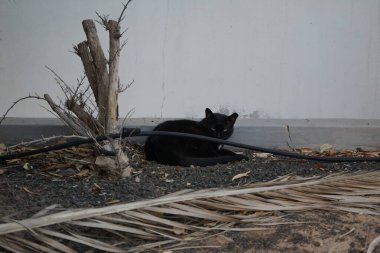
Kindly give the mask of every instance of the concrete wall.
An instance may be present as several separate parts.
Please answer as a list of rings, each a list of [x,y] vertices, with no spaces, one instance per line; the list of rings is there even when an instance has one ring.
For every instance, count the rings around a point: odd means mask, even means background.
[[[359,148],[380,150],[380,120],[346,119],[318,119],[310,120],[300,119],[296,120],[282,119],[239,119],[235,126],[233,136],[228,140],[262,147],[287,149],[290,147],[307,147],[319,149],[322,144],[329,144],[338,149],[346,148],[353,149]],[[0,127],[0,143],[11,145],[25,141],[29,141],[53,136],[70,135],[73,133],[61,123],[59,119],[51,118],[35,118],[31,119],[7,118]],[[125,126],[130,127],[138,127],[144,130],[150,130],[164,119],[159,118],[147,118],[143,119],[129,119],[125,122]],[[131,140],[142,144],[145,140],[145,137],[135,137]],[[289,125],[289,131],[285,128]],[[119,121],[121,126],[122,120]]]
[[[123,27],[127,27],[128,43],[121,56],[121,80],[125,83],[135,80],[133,87],[120,96],[120,114],[125,115],[130,108],[135,107],[134,117],[202,117],[206,107],[225,112],[236,111],[248,118],[347,118],[355,119],[376,118],[380,117],[380,91],[379,86],[380,64],[380,0],[179,0],[136,0],[131,3]],[[79,58],[70,52],[71,46],[85,39],[80,20],[88,18],[96,18],[95,11],[117,17],[121,10],[121,1],[85,0],[14,0],[10,1],[2,0],[0,6],[0,115],[18,98],[35,92],[39,94],[48,93],[54,98],[61,93],[52,76],[43,66],[47,65],[55,70],[69,83],[74,85],[82,70]],[[36,104],[46,105],[38,100],[17,105],[10,115],[17,117],[44,117],[52,115]],[[106,34],[98,27],[106,46]]]

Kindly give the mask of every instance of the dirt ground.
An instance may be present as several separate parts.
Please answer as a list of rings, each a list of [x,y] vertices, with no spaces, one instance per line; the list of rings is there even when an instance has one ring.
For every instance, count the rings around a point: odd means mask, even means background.
[[[106,176],[97,174],[89,168],[64,167],[48,171],[43,169],[39,160],[23,160],[29,164],[27,168],[18,166],[0,165],[0,216],[8,219],[25,218],[47,206],[54,204],[59,204],[64,208],[94,207],[108,205],[113,203],[128,202],[145,199],[156,198],[163,195],[187,188],[198,189],[242,185],[254,182],[264,182],[290,173],[301,176],[324,175],[343,171],[350,172],[361,170],[369,171],[379,169],[380,165],[376,163],[324,163],[282,158],[259,158],[251,152],[246,152],[250,160],[232,164],[211,166],[203,168],[199,167],[191,167],[187,168],[171,166],[165,166],[146,161],[141,158],[132,160],[134,170],[131,177],[124,179],[111,179]],[[291,213],[289,219],[302,222],[298,224],[278,225],[264,231],[236,232],[230,232],[206,239],[202,245],[212,245],[220,247],[215,249],[199,248],[196,252],[335,252],[366,252],[368,245],[375,237],[380,235],[380,218],[375,216],[340,212],[330,212],[317,210],[307,212]],[[236,180],[231,180],[235,175],[251,171],[247,176]],[[183,252],[194,252],[194,250],[183,250]],[[376,252],[380,252],[379,247]]]
[[[380,222],[378,217],[366,215],[338,212],[316,211],[312,211],[293,214],[288,218],[305,223],[294,225],[285,225],[277,226],[272,229],[264,231],[256,231],[228,233],[208,239],[206,243],[213,245],[220,245],[221,249],[196,251],[199,252],[219,252],[270,253],[274,252],[299,253],[327,252],[334,253],[352,253],[365,252],[369,244],[380,232]],[[375,252],[380,252],[377,248]]]

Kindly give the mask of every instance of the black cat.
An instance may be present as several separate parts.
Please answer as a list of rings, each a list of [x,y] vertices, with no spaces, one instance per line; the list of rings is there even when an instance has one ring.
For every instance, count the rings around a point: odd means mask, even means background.
[[[230,150],[220,149],[221,145],[205,141],[186,138],[162,136],[149,136],[145,144],[145,151],[147,160],[154,160],[162,164],[186,166],[194,165],[197,166],[205,166],[226,163],[245,159],[248,160],[247,156],[236,154]],[[235,113],[229,116],[222,114],[214,113],[208,108],[205,109],[206,117],[199,122],[190,120],[176,120],[163,122],[155,127],[153,131],[166,131],[186,133],[202,135],[226,140],[232,135],[234,124],[239,114]]]

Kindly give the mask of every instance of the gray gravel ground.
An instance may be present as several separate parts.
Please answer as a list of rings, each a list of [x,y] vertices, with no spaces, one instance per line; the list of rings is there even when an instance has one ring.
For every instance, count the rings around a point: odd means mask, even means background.
[[[38,168],[28,171],[18,167],[10,168],[4,173],[0,175],[0,217],[10,215],[25,216],[18,211],[36,212],[45,207],[54,204],[59,204],[65,208],[72,208],[102,206],[114,201],[127,202],[158,197],[169,193],[188,188],[197,189],[243,185],[248,183],[268,181],[287,174],[293,174],[301,176],[324,175],[344,171],[375,170],[380,168],[380,163],[324,163],[278,157],[272,158],[254,158],[254,153],[246,152],[250,160],[237,163],[204,167],[186,167],[166,166],[143,160],[134,164],[135,172],[132,177],[125,179],[111,180],[103,176],[97,175],[86,177],[58,177],[39,172]],[[250,171],[248,176],[232,181],[233,176]],[[68,171],[60,170],[55,174],[70,174],[73,170],[68,168]]]

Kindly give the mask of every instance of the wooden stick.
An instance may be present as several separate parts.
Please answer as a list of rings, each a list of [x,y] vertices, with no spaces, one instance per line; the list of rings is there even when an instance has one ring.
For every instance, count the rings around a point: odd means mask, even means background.
[[[68,126],[78,134],[83,136],[87,136],[88,135],[84,129],[78,124],[71,119],[65,114],[60,107],[56,105],[48,94],[44,94],[44,97],[52,109]]]
[[[118,88],[119,80],[118,71],[119,67],[120,47],[120,39],[121,35],[120,32],[120,28],[118,22],[113,20],[109,20],[107,27],[109,30],[109,42],[110,48],[109,57],[110,61],[109,66],[109,91],[108,95],[107,118],[107,126],[106,133],[117,133],[117,126],[118,114],[117,110],[118,106],[117,102],[118,100]]]
[[[67,100],[66,103],[67,108],[75,114],[78,118],[86,126],[92,131],[92,135],[96,135],[103,132],[103,127],[92,115],[85,111],[83,107],[81,106],[76,102],[71,100]]]
[[[94,96],[95,98],[96,104],[99,104],[98,99],[99,101],[98,94],[98,86],[95,69],[94,63],[89,49],[87,41],[82,41],[84,42],[79,43],[77,47],[78,51],[77,52],[82,61],[85,72]]]
[[[107,67],[107,62],[101,47],[100,41],[98,37],[96,28],[93,20],[83,20],[82,25],[86,35],[89,49],[92,57],[95,69],[96,79],[97,77],[98,99],[99,121],[105,128],[103,129],[107,130],[107,115],[108,95],[109,79]]]

